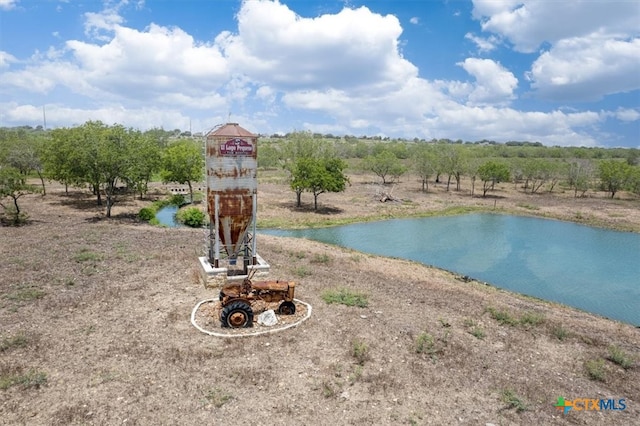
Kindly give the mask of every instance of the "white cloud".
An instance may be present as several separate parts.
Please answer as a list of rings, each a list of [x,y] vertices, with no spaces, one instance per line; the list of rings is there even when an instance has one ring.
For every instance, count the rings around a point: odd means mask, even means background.
[[[596,32],[610,35],[633,34],[638,32],[638,2],[622,0],[601,1],[583,0],[561,1],[547,1],[525,0],[515,1],[474,0],[474,17],[481,20],[482,29],[502,36],[509,40],[517,51],[526,52],[533,52],[544,42],[554,43],[565,38],[583,37]]]
[[[512,8],[517,5],[523,3],[518,0],[473,0],[474,7],[472,13],[473,17],[476,19],[481,19],[484,17],[488,17],[511,11]]]
[[[527,77],[532,83],[532,87],[537,90],[541,96],[554,99],[597,100],[606,95],[640,89],[640,38],[629,40],[619,40],[595,34],[588,37],[564,39],[555,44],[549,51],[543,53],[533,64]]]
[[[314,18],[303,18],[298,16],[286,6],[277,2],[263,1],[246,1],[238,14],[238,35],[227,33],[218,37],[217,41],[223,48],[232,69],[245,74],[251,79],[279,89],[330,88],[338,89],[379,86],[390,86],[397,87],[399,83],[417,74],[417,68],[401,57],[398,51],[398,38],[402,31],[398,18],[390,15],[384,16],[373,13],[365,7],[357,9],[344,9],[335,15],[324,15]]]
[[[118,105],[107,105],[96,108],[89,108],[71,107],[60,104],[47,104],[45,108],[47,128],[64,127],[81,125],[90,120],[99,120],[107,124],[121,124],[141,129],[159,128],[188,130],[191,121],[194,133],[211,127],[211,123],[221,123],[227,119],[220,116],[203,119],[192,120],[184,111],[177,109],[159,108],[151,106],[136,108],[128,108]],[[20,123],[35,126],[43,124],[43,105],[22,104],[13,103],[0,103],[0,111],[4,111],[0,116],[1,121]]]
[[[17,5],[18,1],[19,0],[0,0],[0,10],[9,10],[13,9]]]
[[[476,79],[475,87],[468,97],[468,101],[472,105],[504,104],[514,99],[514,91],[517,87],[518,81],[516,77],[499,63],[489,59],[468,58],[463,62],[458,64]]]
[[[13,63],[17,62],[17,59],[12,55],[7,52],[3,51],[0,51],[0,69],[9,67],[11,63]]]
[[[409,21],[410,23],[414,25],[418,25],[420,21],[419,17],[411,17]]]
[[[479,52],[489,52],[496,49],[499,42],[499,40],[496,36],[492,35],[485,38],[477,36],[471,33],[465,34],[465,38],[475,43],[478,48]]]
[[[565,113],[560,111],[553,111],[548,113],[538,112],[524,112],[509,108],[460,106],[456,108],[449,108],[438,111],[438,116],[434,120],[434,125],[446,134],[455,134],[464,140],[479,140],[478,134],[489,140],[504,141],[514,140],[523,141],[536,141],[549,145],[574,146],[595,146],[599,143],[591,132],[591,127],[602,121],[603,117],[599,113],[591,112]]]
[[[640,120],[640,111],[635,109],[627,108],[619,108],[615,113],[616,118],[622,121],[629,122]]]
[[[637,2],[623,0],[601,1],[583,0],[561,1],[542,1],[528,0],[512,1],[474,0],[474,17],[480,21],[483,30],[508,40],[516,51],[534,54],[541,45],[545,47],[526,75],[537,95],[544,98],[568,102],[600,99],[606,95],[640,89],[640,31],[638,25],[639,11]]]
[[[197,41],[186,30],[151,24],[145,29],[128,28],[115,7],[100,14],[85,14],[88,39],[67,41],[62,49],[46,49],[25,60],[0,52],[0,103],[0,125],[42,123],[42,103],[46,104],[48,126],[68,126],[94,119],[141,128],[157,127],[202,130],[232,118],[259,133],[287,132],[298,127],[322,132],[432,138],[445,137],[467,140],[528,140],[561,145],[596,145],[594,131],[606,118],[635,121],[639,112],[633,109],[610,112],[519,111],[509,107],[519,83],[515,75],[499,63],[490,59],[468,58],[459,64],[470,76],[469,81],[427,80],[419,77],[417,68],[403,57],[398,47],[402,29],[397,18],[373,13],[365,7],[309,18],[301,18],[280,2],[244,1],[238,14],[238,32],[221,32],[212,43]],[[537,63],[563,77],[571,75],[558,67],[570,52],[558,41],[547,54],[554,61]],[[475,3],[478,13],[510,12],[516,3],[508,2]],[[466,37],[487,53],[492,45],[503,42],[499,33],[481,37],[470,34]],[[632,40],[619,38],[620,44],[606,44],[609,54],[620,58],[625,47],[634,53]],[[554,87],[532,68],[529,78],[538,91]],[[592,74],[582,85],[597,78]]]
[[[44,61],[7,76],[8,83],[34,91],[47,92],[58,85],[63,86],[76,93],[82,94],[96,100],[105,99],[125,99],[165,103],[169,100],[187,106],[198,105],[203,108],[213,107],[202,102],[211,98],[212,94],[228,81],[226,62],[215,46],[196,43],[191,36],[177,28],[171,29],[153,24],[144,32],[120,26],[113,28],[114,34],[108,43],[102,44],[73,40],[67,42],[67,60],[50,53],[51,61]]]

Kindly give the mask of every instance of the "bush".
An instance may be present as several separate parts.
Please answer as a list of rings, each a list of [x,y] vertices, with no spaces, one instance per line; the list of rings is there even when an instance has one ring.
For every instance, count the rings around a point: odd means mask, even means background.
[[[629,354],[628,354],[620,348],[614,345],[608,348],[609,352],[609,360],[620,366],[625,369],[629,369],[633,366],[634,362],[633,357]]]
[[[179,222],[191,227],[201,227],[204,225],[205,217],[205,213],[196,207],[188,207],[178,211],[176,214],[176,220]]]
[[[150,221],[154,218],[155,218],[155,212],[153,208],[149,207],[144,207],[139,211],[138,216],[141,220],[149,222]]]
[[[186,200],[183,194],[175,194],[170,197],[169,202],[171,205],[175,205],[179,207],[185,204],[187,204]]]
[[[590,379],[598,381],[604,381],[606,376],[605,369],[605,364],[603,359],[592,359],[585,362],[585,367],[588,375]]]
[[[368,345],[363,341],[355,338],[352,342],[351,354],[356,360],[359,365],[364,365],[365,361],[369,360],[370,358]]]

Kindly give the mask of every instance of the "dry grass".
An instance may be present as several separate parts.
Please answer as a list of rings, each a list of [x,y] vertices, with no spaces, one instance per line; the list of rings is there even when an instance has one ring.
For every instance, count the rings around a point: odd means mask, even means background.
[[[196,257],[202,253],[204,238],[202,230],[157,228],[137,221],[136,212],[146,203],[123,198],[114,208],[115,218],[105,219],[89,194],[76,192],[66,197],[59,188],[49,188],[47,196],[24,196],[23,207],[33,221],[20,228],[0,227],[0,381],[0,423],[5,424],[371,424],[632,424],[639,414],[640,388],[640,337],[636,328],[565,307],[523,297],[473,282],[463,283],[451,274],[411,262],[374,257],[309,241],[258,235],[259,254],[271,264],[272,279],[291,279],[297,274],[296,296],[314,306],[312,318],[297,328],[267,336],[238,339],[220,339],[199,333],[188,321],[196,302],[217,296],[197,283]],[[349,220],[358,217],[392,217],[459,209],[495,208],[573,220],[577,210],[592,223],[607,223],[619,228],[640,230],[639,200],[609,200],[592,193],[592,198],[574,199],[566,194],[522,195],[510,184],[500,188],[491,199],[472,198],[466,193],[447,192],[435,185],[427,195],[419,192],[419,183],[409,181],[395,186],[393,195],[412,202],[383,204],[374,199],[373,177],[357,175],[345,194],[322,194],[320,214],[310,211],[308,196],[302,209],[291,206],[295,196],[280,183],[260,184],[260,215],[266,220],[282,218],[293,224],[306,221]],[[604,394],[627,399],[627,411],[590,416],[581,412],[559,417],[553,406],[558,396],[597,398]],[[368,295],[366,308],[324,303],[323,292],[342,288]],[[489,307],[505,315],[504,325],[485,308]],[[601,367],[604,381],[592,379]]]

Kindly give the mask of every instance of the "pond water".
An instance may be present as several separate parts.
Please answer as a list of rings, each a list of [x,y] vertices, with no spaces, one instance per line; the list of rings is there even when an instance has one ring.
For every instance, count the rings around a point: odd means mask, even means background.
[[[169,205],[164,207],[163,207],[156,212],[156,218],[160,224],[169,227],[178,227],[183,226],[175,220],[175,215],[180,207],[173,205]]]
[[[413,219],[401,219],[317,229],[293,230],[259,230],[265,234],[306,238],[378,255],[408,259],[445,269],[516,292],[558,302],[614,319],[640,326],[640,235],[588,227],[568,222],[495,214],[472,214],[459,216]]]

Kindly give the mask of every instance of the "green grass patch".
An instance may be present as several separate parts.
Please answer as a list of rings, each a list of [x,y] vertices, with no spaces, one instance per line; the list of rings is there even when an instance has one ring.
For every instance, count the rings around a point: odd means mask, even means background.
[[[77,253],[73,257],[74,260],[79,263],[86,262],[97,262],[103,260],[103,255],[99,253],[94,252],[87,248],[83,248]]]
[[[524,401],[522,397],[518,396],[512,389],[505,389],[500,392],[501,400],[506,403],[508,408],[514,409],[518,412],[522,412],[528,410],[528,404]]]
[[[300,278],[303,278],[312,274],[312,273],[306,266],[302,265],[298,266],[297,266],[293,269],[293,273],[296,277]]]
[[[585,362],[585,369],[589,378],[592,380],[600,381],[604,381],[606,376],[605,367],[605,361],[602,359],[593,359]]]
[[[330,218],[310,216],[294,221],[289,218],[282,217],[278,218],[268,218],[258,219],[257,227],[263,229],[269,228],[282,229],[294,229],[319,228],[346,225],[356,223],[361,223],[400,218],[413,218],[460,215],[469,213],[487,211],[494,211],[483,207],[461,206],[454,206],[442,210],[430,211],[398,210],[391,213],[379,213],[368,216],[360,216],[345,218]]]
[[[544,315],[540,313],[528,311],[522,314],[519,319],[507,310],[501,310],[491,307],[487,307],[486,310],[492,318],[502,325],[517,326],[522,326],[527,327],[540,325],[544,323],[545,319]]]
[[[431,355],[435,352],[435,343],[434,339],[432,335],[426,332],[421,332],[417,337],[415,341],[415,352],[419,354],[425,353]]]
[[[469,331],[470,334],[480,340],[485,339],[483,338],[487,336],[486,335],[483,329],[479,327],[475,326],[477,327],[474,327],[470,330]]]
[[[359,339],[354,339],[351,344],[351,354],[358,364],[359,365],[364,365],[365,362],[370,359],[369,347],[365,342]]]
[[[608,348],[609,353],[608,358],[609,360],[625,369],[629,369],[634,365],[634,360],[632,356],[617,346],[613,345]]]
[[[368,296],[362,293],[353,291],[345,288],[339,288],[341,289],[326,290],[321,294],[321,298],[328,304],[342,304],[348,306],[355,306],[363,308],[368,306]]]
[[[520,204],[516,204],[516,206],[522,208],[535,211],[535,210],[539,210],[539,208],[538,206],[524,203],[518,203]]]
[[[208,390],[205,394],[205,399],[210,403],[217,408],[219,408],[232,399],[233,399],[233,396],[225,391],[218,388],[213,388]]]
[[[328,264],[331,262],[331,258],[329,255],[325,254],[315,254],[311,260],[311,263],[318,264]]]
[[[529,326],[536,326],[540,325],[544,323],[545,319],[544,315],[540,313],[528,311],[521,316],[519,321],[520,325]]]
[[[0,373],[0,390],[5,390],[15,386],[21,386],[23,389],[38,388],[47,383],[47,374],[45,373],[34,370],[30,370],[24,374],[14,373]]]
[[[492,307],[487,307],[486,309],[489,313],[492,318],[502,325],[507,325],[514,326],[518,325],[519,321],[506,310],[499,310]]]
[[[20,333],[10,337],[1,338],[0,343],[0,352],[8,351],[8,350],[17,348],[26,347],[29,342],[27,337],[24,334]]]
[[[21,284],[13,291],[5,295],[4,298],[11,301],[16,302],[27,302],[39,299],[45,296],[46,292],[32,285],[25,284]]]
[[[556,339],[562,341],[566,340],[570,335],[570,332],[561,325],[558,325],[553,327],[552,326],[551,333]]]

